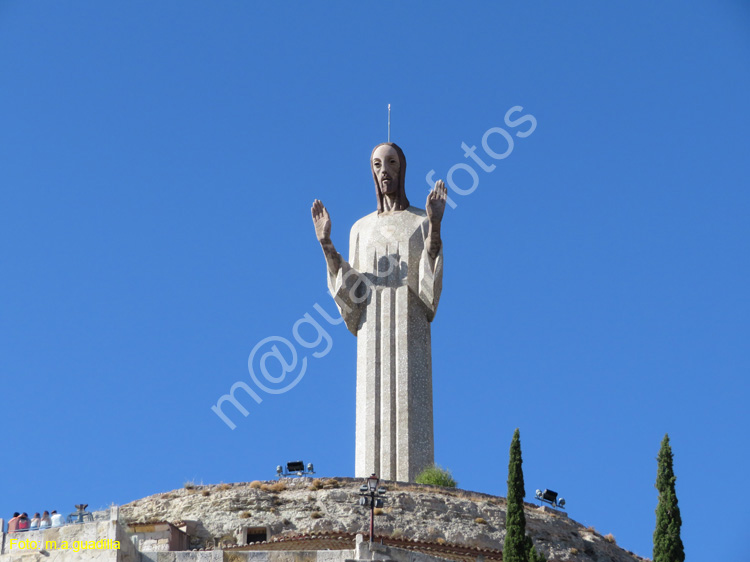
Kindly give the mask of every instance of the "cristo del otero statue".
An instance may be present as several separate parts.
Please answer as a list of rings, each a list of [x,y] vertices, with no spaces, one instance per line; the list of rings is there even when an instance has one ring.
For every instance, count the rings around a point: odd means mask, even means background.
[[[355,477],[366,477],[374,473],[387,480],[414,481],[419,472],[434,463],[431,344],[430,325],[435,315],[441,293],[443,261],[441,229],[447,194],[444,182],[438,181],[427,197],[425,210],[410,206],[405,191],[406,160],[402,150],[394,143],[383,143],[374,148],[370,161],[376,190],[377,210],[357,221],[351,229],[348,262],[337,252],[331,240],[331,219],[322,202],[316,199],[311,210],[316,233],[326,258],[329,289],[348,328],[357,338],[356,425]]]

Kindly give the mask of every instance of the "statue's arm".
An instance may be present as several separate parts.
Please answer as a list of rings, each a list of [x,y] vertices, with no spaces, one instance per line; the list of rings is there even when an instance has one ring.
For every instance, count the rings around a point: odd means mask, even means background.
[[[320,241],[321,247],[323,250],[327,265],[329,275],[336,276],[341,268],[342,261],[342,257],[336,250],[331,240],[326,240]]]
[[[327,264],[329,289],[348,328],[353,334],[357,335],[363,307],[368,295],[367,281],[356,269],[357,239],[353,231],[350,243],[350,250],[353,260],[354,267],[347,262],[336,250],[330,238],[331,230],[331,221],[328,212],[319,200],[315,200],[311,210],[317,237],[323,250]]]
[[[442,180],[439,180],[427,198],[426,207],[428,222],[423,253],[420,261],[419,282],[419,297],[428,309],[428,320],[432,321],[436,312],[442,289],[442,278],[443,264],[441,230],[441,224],[447,198],[447,191]]]
[[[330,237],[331,231],[331,221],[329,213],[320,200],[316,199],[312,205],[311,212],[317,238],[324,253],[329,273],[329,275],[335,277],[338,273],[341,267],[342,258],[335,248]]]
[[[428,234],[425,243],[426,248],[430,256],[433,260],[437,259],[439,253],[442,247],[441,230],[441,224],[445,208],[447,196],[447,189],[442,180],[438,180],[428,196],[425,207],[429,222]]]
[[[430,256],[434,260],[436,259],[442,248],[442,241],[440,231],[440,223],[436,223],[429,222],[428,233],[425,245]]]
[[[420,259],[419,269],[418,288],[418,295],[420,299],[426,307],[427,311],[427,320],[432,321],[436,313],[442,290],[443,262],[443,254],[442,247],[434,258],[430,255],[428,247],[426,243]]]

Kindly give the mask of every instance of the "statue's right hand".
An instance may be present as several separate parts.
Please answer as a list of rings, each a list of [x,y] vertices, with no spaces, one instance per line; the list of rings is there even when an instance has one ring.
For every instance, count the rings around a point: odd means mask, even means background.
[[[312,217],[317,237],[320,242],[330,241],[331,227],[331,220],[328,212],[320,200],[316,199],[311,208]]]

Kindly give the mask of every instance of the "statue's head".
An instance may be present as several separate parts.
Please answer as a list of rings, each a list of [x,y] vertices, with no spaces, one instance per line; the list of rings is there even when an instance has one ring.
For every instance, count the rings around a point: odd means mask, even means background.
[[[397,201],[396,210],[403,210],[409,207],[409,202],[405,193],[405,180],[406,160],[403,152],[397,144],[388,142],[377,145],[373,150],[371,156],[371,167],[375,184],[379,213],[384,210],[383,200],[384,196],[395,197]]]

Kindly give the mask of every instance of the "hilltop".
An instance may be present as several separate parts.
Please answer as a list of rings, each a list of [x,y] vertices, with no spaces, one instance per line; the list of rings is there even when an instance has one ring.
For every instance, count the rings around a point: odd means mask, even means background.
[[[161,521],[183,524],[190,521],[192,547],[199,548],[212,541],[238,542],[239,531],[245,527],[266,527],[268,539],[329,532],[350,533],[368,532],[369,510],[357,504],[360,479],[342,478],[300,478],[277,481],[208,485],[186,484],[184,488],[143,498],[121,506],[120,517],[126,523],[147,523]],[[388,490],[384,508],[376,513],[375,537],[381,536],[491,549],[501,549],[505,533],[505,498],[462,490],[395,482],[384,482]],[[634,562],[644,559],[618,546],[611,535],[604,537],[590,527],[586,528],[563,513],[549,508],[525,504],[528,531],[538,548],[551,560]]]

